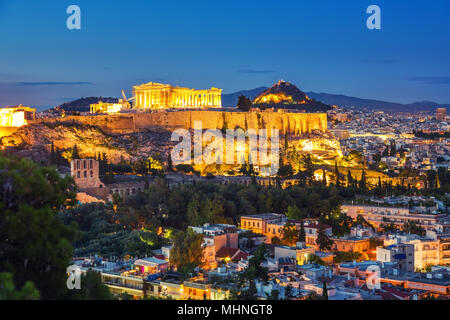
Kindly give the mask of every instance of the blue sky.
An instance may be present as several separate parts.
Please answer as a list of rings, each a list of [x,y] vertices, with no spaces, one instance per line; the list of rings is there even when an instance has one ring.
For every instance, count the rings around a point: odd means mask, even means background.
[[[450,104],[450,0],[397,0],[381,1],[350,0],[344,1],[308,0],[264,1],[236,0],[220,1],[213,0],[171,1],[131,0],[127,1],[75,0],[0,0],[0,106],[22,103],[31,106],[52,106],[83,96],[119,96],[122,88],[129,94],[133,85],[151,81],[196,88],[219,87],[226,93],[263,86],[269,86],[280,79],[292,82],[305,91],[334,93],[406,103],[416,101],[430,100]],[[382,30],[368,30],[366,26],[366,7],[375,3],[381,7]],[[66,9],[71,3],[81,7],[82,29],[71,31],[66,28]]]

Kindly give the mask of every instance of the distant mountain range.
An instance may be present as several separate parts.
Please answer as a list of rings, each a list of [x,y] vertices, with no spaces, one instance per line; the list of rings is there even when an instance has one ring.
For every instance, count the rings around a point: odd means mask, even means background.
[[[440,104],[435,102],[429,101],[416,102],[409,104],[405,104],[369,99],[364,99],[342,95],[311,92],[306,92],[307,96],[328,105],[337,105],[343,107],[354,107],[358,109],[362,109],[364,108],[389,112],[406,112],[429,111],[435,111],[436,108],[446,108],[450,111],[450,104]],[[244,95],[252,100],[264,91],[268,89],[267,87],[260,87],[253,89],[240,91],[228,94],[222,94],[222,105],[225,107],[235,107],[240,95]]]
[[[410,104],[404,104],[370,99],[366,99],[334,94],[310,92],[305,92],[308,97],[328,105],[337,105],[343,107],[354,107],[358,109],[362,109],[364,108],[389,112],[410,112],[425,111],[434,112],[436,108],[446,108],[450,112],[450,104],[441,104],[430,101],[415,102]],[[59,109],[63,109],[67,112],[74,111],[85,112],[89,111],[90,104],[96,103],[100,100],[104,102],[110,102],[115,103],[119,100],[115,98],[95,97],[88,97],[65,103],[59,106]],[[259,87],[254,89],[238,91],[233,93],[226,94],[222,94],[222,105],[225,107],[235,107],[239,96],[243,95],[253,100],[263,92],[269,89],[268,87]]]

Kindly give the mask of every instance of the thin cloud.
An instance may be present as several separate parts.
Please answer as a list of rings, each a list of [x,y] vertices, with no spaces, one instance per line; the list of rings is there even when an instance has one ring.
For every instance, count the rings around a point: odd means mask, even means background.
[[[266,70],[248,69],[243,69],[239,70],[240,73],[249,74],[264,74],[277,72],[274,70]]]
[[[75,82],[16,82],[15,84],[19,86],[52,86],[56,85],[61,86],[82,85],[91,85],[94,83],[90,82],[84,82],[79,81]]]
[[[450,77],[442,76],[417,76],[415,77],[408,77],[406,78],[407,80],[424,84],[433,84],[431,85],[440,84],[450,84]]]
[[[397,63],[397,60],[391,59],[373,59],[369,60],[364,60],[365,63],[378,64],[390,64]]]

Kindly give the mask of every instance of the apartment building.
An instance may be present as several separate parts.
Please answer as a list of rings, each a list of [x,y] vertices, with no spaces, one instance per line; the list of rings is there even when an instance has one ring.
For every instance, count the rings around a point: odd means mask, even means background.
[[[342,237],[330,237],[334,242],[332,249],[334,251],[349,252],[353,252],[368,253],[370,246],[370,237],[361,237],[349,235]]]
[[[269,227],[278,229],[281,223],[285,224],[286,220],[286,216],[282,214],[270,213],[265,213],[267,214],[247,215],[241,216],[241,222],[240,227],[241,229],[253,231],[253,232],[266,235],[267,234],[276,234],[273,229],[269,231]]]
[[[385,263],[396,263],[399,270],[410,272],[415,272],[415,250],[414,245],[410,244],[400,243],[398,244],[394,244],[387,246],[381,247],[377,247],[376,254],[376,260]]]
[[[367,221],[379,229],[384,224],[388,224],[392,223],[401,228],[406,222],[412,221],[426,229],[433,229],[439,222],[448,216],[444,214],[421,214],[411,213],[408,208],[387,207],[363,205],[341,205],[341,211],[350,217],[356,219],[360,215]]]
[[[440,259],[439,240],[420,236],[413,234],[399,234],[395,235],[389,235],[388,239],[384,241],[385,246],[402,243],[405,244],[409,244],[414,246],[414,266],[415,270],[422,269],[426,268],[427,266],[431,266],[440,264]]]
[[[208,269],[215,269],[218,265],[216,256],[219,251],[224,248],[238,248],[238,235],[236,227],[232,225],[220,224],[209,225],[208,223],[203,226],[195,227],[189,227],[195,232],[204,235],[203,242],[205,265],[204,267]]]
[[[323,230],[327,236],[332,236],[332,230],[331,226],[323,224],[319,224],[314,222],[309,222],[311,223],[306,223],[304,224],[305,236],[305,241],[306,245],[314,247],[318,250],[318,247],[316,243],[317,235],[318,237],[319,230]],[[300,225],[297,227],[300,228]]]

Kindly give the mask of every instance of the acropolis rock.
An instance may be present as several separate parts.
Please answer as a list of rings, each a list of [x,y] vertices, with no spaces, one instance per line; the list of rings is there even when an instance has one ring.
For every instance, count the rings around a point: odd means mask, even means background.
[[[151,156],[158,153],[163,160],[167,160],[169,152],[176,143],[171,141],[171,133],[176,129],[182,128],[192,131],[195,121],[201,121],[203,130],[216,129],[220,130],[241,128],[245,131],[249,129],[257,130],[262,129],[279,129],[281,137],[287,135],[290,145],[300,152],[309,151],[315,153],[319,152],[323,157],[329,158],[341,155],[339,142],[327,132],[327,115],[323,113],[290,113],[269,111],[247,112],[233,112],[205,110],[199,111],[165,111],[146,113],[87,116],[71,116],[62,118],[40,119],[18,129],[13,134],[0,139],[0,145],[4,147],[19,147],[22,151],[37,146],[44,146],[49,150],[52,142],[56,149],[63,150],[70,149],[76,144],[82,157],[93,157],[100,153],[105,153],[109,161],[117,163],[123,159],[133,161]],[[281,144],[286,140],[280,138]]]
[[[240,128],[245,130],[252,129],[276,129],[280,130],[280,134],[290,133],[288,134],[299,135],[305,133],[309,133],[315,130],[326,132],[327,128],[327,113],[291,113],[271,111],[247,112],[237,112],[202,110],[191,111],[164,111],[148,113],[123,114],[111,115],[83,116],[71,116],[63,118],[37,120],[29,123],[77,123],[81,125],[89,125],[98,127],[106,132],[113,133],[126,133],[135,132],[143,129],[162,130],[167,130],[171,131],[181,128],[189,130],[194,127],[194,121],[201,121],[203,129],[217,129],[221,130],[225,128],[230,129]]]

